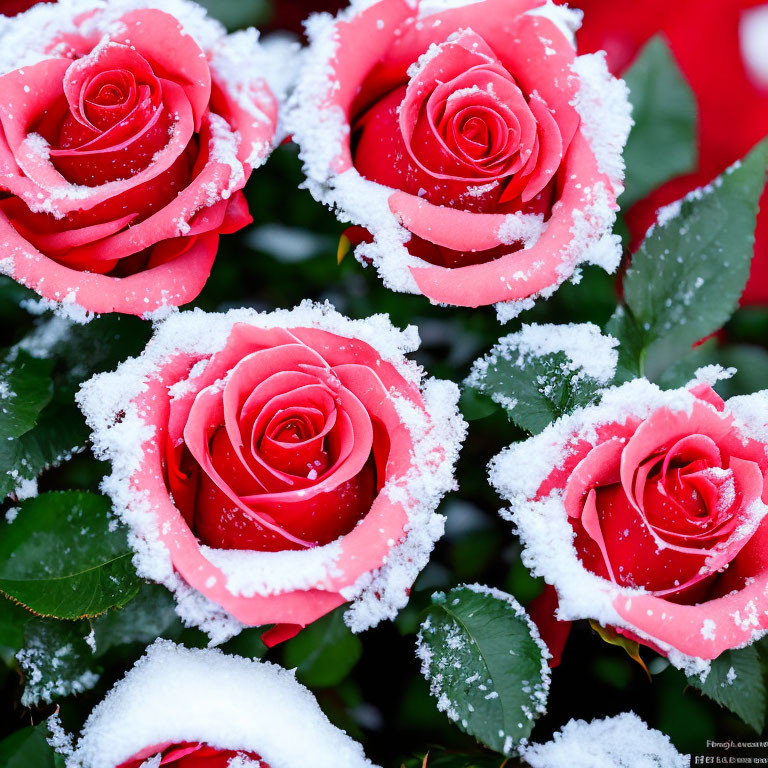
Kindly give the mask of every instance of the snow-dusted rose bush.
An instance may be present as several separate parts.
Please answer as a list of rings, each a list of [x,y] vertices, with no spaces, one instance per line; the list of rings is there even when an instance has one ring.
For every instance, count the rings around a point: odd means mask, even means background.
[[[190,649],[158,640],[92,712],[74,749],[67,750],[64,738],[59,735],[59,747],[68,752],[66,768],[134,768],[172,764],[176,768],[257,768],[301,768],[307,764],[332,768],[366,768],[370,766],[360,745],[330,723],[309,691],[297,682],[293,674],[274,664],[227,655],[215,650]],[[301,730],[301,738],[296,738],[297,722]]]
[[[346,602],[354,602],[346,617],[353,629],[360,630],[396,613],[443,528],[443,517],[434,513],[441,496],[454,485],[452,470],[466,428],[456,408],[458,390],[454,383],[423,379],[422,370],[403,355],[419,346],[415,327],[398,332],[383,315],[356,322],[337,314],[331,306],[305,303],[293,310],[262,314],[249,310],[233,310],[225,314],[178,313],[161,324],[142,355],[85,384],[78,398],[92,428],[95,450],[113,463],[113,474],[104,484],[122,518],[133,528],[139,572],[175,590],[183,617],[221,638],[245,625],[278,624],[269,639],[276,642]]]
[[[1,270],[51,302],[75,305],[80,311],[143,314],[164,305],[180,305],[195,298],[206,281],[217,250],[219,235],[234,232],[251,221],[242,189],[251,172],[267,158],[277,135],[277,99],[267,82],[271,65],[253,30],[227,36],[223,27],[188,0],[63,0],[54,4],[42,4],[14,18],[0,18],[0,189],[5,193],[0,203]]]
[[[333,19],[327,15],[312,17],[308,27],[313,42],[289,110],[290,129],[299,145],[310,191],[356,227],[348,233],[360,261],[374,263],[389,288],[425,295],[435,302],[471,307],[506,302],[504,317],[531,305],[533,297],[549,294],[572,275],[577,264],[590,260],[613,270],[620,260],[619,242],[610,234],[625,171],[621,154],[631,123],[625,85],[608,74],[602,54],[577,57],[572,36],[580,24],[581,13],[541,0],[488,0],[469,2],[358,0]]]
[[[504,450],[491,464],[491,482],[512,505],[508,513],[523,541],[525,562],[558,591],[560,619],[592,618],[667,655],[677,665],[694,671],[726,650],[750,643],[768,628],[768,571],[765,556],[768,533],[768,395],[764,392],[723,401],[703,378],[686,389],[663,391],[642,378],[605,391],[599,403],[576,410],[528,440]]]

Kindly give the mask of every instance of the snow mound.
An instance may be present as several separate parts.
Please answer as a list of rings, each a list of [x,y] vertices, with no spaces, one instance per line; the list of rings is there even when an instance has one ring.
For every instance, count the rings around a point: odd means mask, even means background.
[[[165,640],[158,640],[92,712],[85,724],[75,750],[67,757],[66,768],[113,768],[149,747],[168,743],[203,742],[220,749],[256,753],[272,768],[303,768],[308,765],[324,768],[371,768],[361,746],[329,722],[311,693],[295,679],[294,674],[274,664],[227,655],[217,650],[188,649]],[[301,738],[297,738],[297,723],[301,723]]]

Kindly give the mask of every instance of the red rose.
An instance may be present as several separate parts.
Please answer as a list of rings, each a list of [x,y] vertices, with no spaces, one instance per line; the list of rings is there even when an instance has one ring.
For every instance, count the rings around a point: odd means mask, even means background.
[[[217,248],[219,234],[233,232],[251,221],[241,190],[252,169],[266,158],[274,138],[278,106],[263,78],[262,58],[255,37],[243,32],[228,38],[219,24],[202,16],[195,4],[169,0],[136,9],[144,3],[112,2],[107,7],[80,0],[40,6],[0,24],[3,74],[0,78],[0,188],[6,193],[0,201],[0,235],[4,241],[0,269],[52,301],[73,303],[90,312],[118,311],[141,315],[166,304],[177,305],[195,299],[207,279]],[[157,8],[175,11],[178,17]]]
[[[109,487],[116,505],[150,550],[136,564],[145,575],[166,582],[183,601],[191,587],[245,625],[288,624],[269,637],[279,639],[353,599],[360,615],[352,622],[361,629],[389,615],[407,599],[407,591],[442,531],[442,518],[433,514],[440,497],[452,484],[451,469],[464,428],[455,408],[456,385],[432,382],[420,393],[420,371],[401,354],[413,345],[413,335],[397,332],[381,318],[370,323],[348,321],[329,309],[308,304],[292,312],[261,316],[245,309],[217,316],[191,312],[167,320],[141,358],[87,384],[80,398],[99,449],[112,459],[115,473]],[[175,571],[158,572],[158,559],[164,559]]]
[[[424,294],[434,302],[471,306],[511,301],[507,315],[542,293],[550,294],[584,260],[598,261],[613,270],[621,257],[618,243],[610,235],[623,176],[622,149],[631,123],[624,85],[608,75],[601,57],[577,57],[571,38],[580,16],[538,0],[486,0],[443,9],[431,1],[382,0],[376,3],[355,3],[332,22],[328,16],[311,19],[313,43],[289,111],[289,124],[300,147],[311,192],[359,227],[348,236],[358,242],[357,257],[375,263],[389,288]]]
[[[228,655],[213,649],[188,649],[166,640],[157,640],[91,712],[66,763],[79,768],[136,768],[161,765],[182,768],[266,768],[277,765],[292,768],[310,765],[320,768],[371,768],[360,745],[328,721],[311,692],[295,680],[295,674],[274,664]],[[301,728],[301,738],[296,738],[296,723]],[[57,734],[63,742],[67,734]]]
[[[269,768],[260,758],[257,754],[230,750],[221,750],[199,742],[167,745],[161,744],[148,747],[128,760],[120,764],[117,768],[141,768],[147,759],[160,756],[159,762],[153,762],[152,766],[161,766],[173,764],[174,768],[228,768],[233,760],[239,757],[241,766],[247,760],[259,765]]]
[[[38,2],[50,2],[54,0],[0,0],[0,13],[6,16],[12,16],[27,10]]]
[[[606,392],[600,404],[577,411],[526,442],[512,448],[495,461],[495,483],[512,503],[512,513],[526,547],[526,556],[558,593],[560,619],[593,618],[668,655],[678,665],[688,657],[711,660],[727,649],[742,646],[768,625],[768,564],[766,560],[768,496],[768,410],[764,393],[723,402],[708,384],[697,384],[693,389],[664,392],[640,379]],[[514,478],[510,472],[527,473],[522,454],[538,455],[539,466],[525,478]]]
[[[755,13],[768,14],[768,3],[762,0],[680,0],[673,2],[650,0],[640,3],[629,0],[576,0],[568,4],[585,10],[585,22],[578,35],[579,47],[585,51],[606,50],[611,71],[620,74],[630,65],[641,47],[655,34],[663,34],[696,97],[698,112],[699,166],[695,172],[671,181],[632,208],[625,217],[633,235],[634,245],[639,246],[658,208],[679,199],[692,189],[707,183],[743,155],[768,132],[768,73],[754,71],[746,44],[748,25],[759,23]],[[751,277],[742,300],[746,303],[768,302],[768,188],[761,203]],[[724,108],[729,118],[724,120]]]

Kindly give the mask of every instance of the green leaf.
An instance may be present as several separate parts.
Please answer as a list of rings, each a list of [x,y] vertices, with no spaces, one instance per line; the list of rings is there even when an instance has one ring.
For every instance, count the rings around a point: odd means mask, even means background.
[[[49,703],[57,698],[83,692],[96,684],[100,671],[94,664],[92,651],[86,640],[90,632],[90,627],[86,621],[75,622],[33,618],[24,628],[24,647],[17,655],[24,673],[25,686],[21,699],[22,706],[32,706],[40,702]]]
[[[618,379],[645,374],[653,380],[663,372],[664,364],[654,364],[654,346],[664,362],[690,352],[690,346],[722,327],[736,308],[750,271],[758,202],[764,188],[768,163],[768,140],[764,140],[740,162],[727,171],[708,187],[693,193],[678,203],[680,210],[676,216],[667,215],[650,233],[635,255],[623,281],[625,304],[618,309],[605,330],[621,341]]]
[[[172,635],[175,640],[182,630],[181,622],[175,612],[175,600],[167,588],[154,584],[142,584],[137,596],[121,609],[109,611],[93,621],[95,648],[96,655],[100,657],[113,647],[134,643],[146,646],[159,637],[168,637]]]
[[[704,683],[696,676],[689,677],[688,682],[716,702],[734,713],[758,733],[762,733],[766,718],[766,688],[758,649],[754,645],[740,649],[727,651],[711,662],[711,669]]]
[[[15,521],[0,524],[0,590],[39,615],[68,619],[99,615],[112,607],[124,605],[136,595],[141,583],[131,562],[132,554],[123,529],[116,528],[110,516],[110,501],[104,497],[84,492],[67,491],[46,493],[21,503]]]
[[[768,351],[760,347],[744,344],[727,346],[718,350],[716,362],[726,368],[732,367],[736,369],[736,373],[732,378],[720,381],[716,388],[723,398],[754,393],[768,387]]]
[[[0,363],[0,440],[5,441],[22,435],[34,426],[41,411],[50,402],[53,392],[53,385],[50,374],[52,364],[48,361],[34,358],[22,350],[10,350]]]
[[[431,683],[431,691],[438,699],[438,706],[462,729],[499,753],[510,754],[515,744],[530,735],[535,720],[545,709],[549,683],[548,669],[540,640],[534,638],[532,624],[523,610],[510,595],[477,587],[461,586],[446,594],[436,593],[420,630],[418,654],[422,660],[422,672]]]
[[[470,387],[462,389],[459,404],[462,414],[467,421],[476,421],[487,417],[497,412],[499,406],[488,397],[484,395],[479,391]]]
[[[23,634],[25,624],[33,618],[32,614],[21,606],[10,599],[0,596],[0,645],[15,652],[23,646]]]
[[[245,3],[240,0],[202,0],[200,4],[204,7],[212,17],[217,19],[231,31],[252,26],[259,26],[269,19],[271,10],[269,0],[251,0]]]
[[[556,419],[596,400],[605,383],[590,376],[571,361],[565,352],[559,351],[548,353],[531,351],[523,342],[520,334],[511,334],[499,340],[488,355],[475,362],[471,373],[464,383],[465,389],[487,396],[503,407],[510,419],[519,427],[536,435]]]
[[[54,750],[47,742],[49,732],[46,723],[41,723],[37,726],[24,728],[12,734],[0,743],[0,764],[5,768],[56,768],[56,754]]]
[[[696,169],[697,163],[697,108],[694,94],[678,66],[665,40],[659,35],[649,41],[623,76],[629,88],[635,124],[630,134],[624,153],[626,168],[624,193],[620,198],[621,207],[625,210],[670,179]]]
[[[666,388],[674,388],[684,386],[694,377],[696,370],[704,366],[716,364],[726,369],[735,368],[736,372],[731,378],[721,379],[714,387],[724,399],[740,395],[750,394],[765,388],[768,381],[768,351],[762,348],[746,344],[719,346],[715,339],[710,339],[679,358],[667,368],[659,379],[660,385]]]
[[[360,639],[343,623],[343,607],[328,614],[301,631],[298,635],[285,644],[284,665],[288,668],[296,668],[298,679],[307,686],[314,688],[332,687],[340,683],[358,662],[362,653],[362,645]]]
[[[89,432],[82,415],[75,404],[70,391],[64,388],[58,388],[51,403],[44,408],[38,419],[38,424],[15,440],[0,440],[0,466],[4,470],[0,475],[0,498],[4,498],[16,488],[21,480],[31,480],[37,477],[47,468],[58,465],[86,444]]]
[[[79,384],[97,373],[113,369],[124,360],[141,352],[151,336],[152,325],[137,317],[115,314],[109,314],[95,319],[85,325],[70,325],[50,353],[61,361],[62,375],[65,382],[76,389]],[[45,330],[41,329],[42,336],[45,340]],[[53,318],[52,323],[59,318]]]

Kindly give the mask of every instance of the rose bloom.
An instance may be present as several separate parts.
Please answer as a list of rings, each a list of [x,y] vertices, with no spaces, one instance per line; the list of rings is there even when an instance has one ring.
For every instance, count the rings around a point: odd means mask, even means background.
[[[593,618],[668,655],[678,665],[682,657],[713,659],[726,649],[740,647],[768,625],[768,572],[765,554],[768,543],[768,506],[768,398],[762,394],[722,401],[708,384],[696,384],[692,389],[662,392],[642,379],[606,392],[600,404],[578,411],[495,459],[494,481],[502,494],[512,501],[512,513],[533,566],[558,592],[561,619]],[[511,471],[526,472],[523,455],[537,452],[551,468],[538,470],[525,482],[510,476]]]
[[[134,768],[171,765],[175,768],[267,768],[274,765],[299,768],[310,764],[319,768],[366,768],[369,764],[360,745],[328,721],[310,691],[297,682],[293,673],[267,662],[226,655],[217,650],[188,649],[165,640],[157,640],[93,710],[86,721],[68,764],[86,768]],[[301,739],[295,737],[296,722],[301,724]]]
[[[579,49],[586,51],[605,50],[611,71],[619,76],[632,63],[637,53],[653,35],[662,34],[696,97],[699,161],[695,172],[670,181],[627,212],[625,217],[633,237],[633,249],[641,243],[659,208],[681,198],[692,189],[705,184],[746,153],[768,133],[768,73],[764,56],[760,57],[768,31],[768,4],[763,0],[645,0],[641,3],[630,0],[575,0],[568,4],[585,10],[584,24],[578,34]],[[768,302],[768,187],[762,199],[750,280],[742,298],[744,304]],[[724,104],[729,118],[724,120]]]
[[[547,295],[572,274],[577,263],[590,260],[614,270],[621,255],[618,241],[610,236],[623,175],[621,152],[631,123],[625,85],[609,76],[601,56],[577,57],[571,38],[581,15],[537,0],[487,0],[444,8],[431,1],[382,0],[376,3],[355,2],[332,21],[328,16],[312,17],[309,28],[313,42],[289,110],[289,126],[300,147],[311,192],[357,226],[347,233],[361,261],[375,263],[389,288],[427,295],[432,301],[469,307],[511,301],[513,314],[543,292]]]
[[[94,432],[95,447],[112,460],[115,473],[107,485],[118,509],[150,549],[137,562],[140,572],[173,588],[196,624],[206,620],[183,599],[190,587],[245,625],[279,624],[266,638],[275,643],[351,599],[360,603],[356,626],[362,628],[396,612],[442,529],[443,518],[433,514],[441,495],[453,485],[451,468],[465,427],[456,410],[457,388],[451,382],[421,382],[421,371],[402,356],[414,343],[413,331],[397,332],[381,317],[368,322],[346,320],[326,306],[306,304],[290,313],[262,315],[244,309],[217,316],[191,312],[167,320],[141,358],[87,384],[79,399]],[[169,560],[174,572],[157,573],[158,561]]]
[[[264,79],[265,59],[254,34],[242,33],[228,37],[218,23],[205,17],[199,6],[180,0],[147,3],[121,0],[104,5],[85,0],[41,5],[11,19],[0,19],[0,112],[0,234],[4,245],[0,269],[48,300],[78,305],[80,311],[143,314],[165,305],[178,305],[194,299],[203,287],[213,263],[220,234],[234,232],[251,221],[242,189],[253,168],[265,161],[275,137],[277,102]]]

